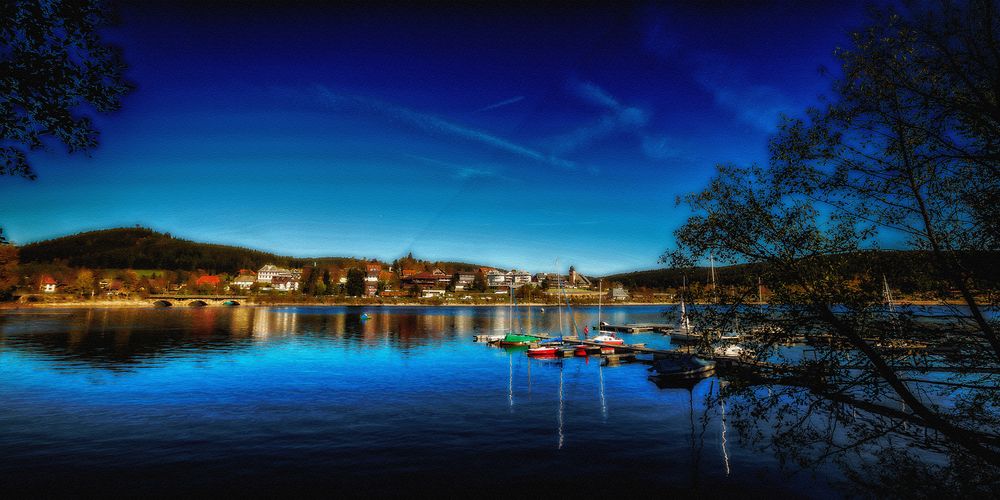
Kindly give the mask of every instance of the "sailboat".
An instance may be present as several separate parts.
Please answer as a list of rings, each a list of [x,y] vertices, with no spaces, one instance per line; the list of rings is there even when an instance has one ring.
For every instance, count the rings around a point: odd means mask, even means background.
[[[563,327],[561,303],[557,306],[557,311],[559,322],[559,336],[543,340],[536,345],[528,349],[527,355],[534,357],[556,357],[563,344]]]
[[[683,341],[696,341],[702,338],[700,334],[697,334],[692,330],[689,318],[687,314],[685,301],[684,298],[684,292],[681,293],[680,310],[680,316],[678,325],[671,334],[672,340]],[[684,288],[686,292],[686,276],[684,279]]]
[[[601,320],[602,300],[603,293],[602,284],[603,280],[599,280],[599,299],[598,320],[598,324],[596,328],[599,334],[598,336],[594,337],[593,341],[598,343],[612,345],[623,345],[624,343],[623,339],[616,337],[613,333],[605,332],[600,329],[603,324]]]
[[[510,294],[509,311],[509,330],[499,342],[499,345],[504,346],[527,346],[538,340],[537,337],[529,335],[519,334],[515,333],[513,323],[514,306],[515,306],[514,290],[512,285],[509,290]]]

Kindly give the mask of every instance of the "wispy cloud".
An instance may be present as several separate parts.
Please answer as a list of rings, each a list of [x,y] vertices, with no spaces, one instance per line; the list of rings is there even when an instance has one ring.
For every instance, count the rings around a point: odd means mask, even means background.
[[[709,55],[701,58],[701,67],[694,73],[695,81],[712,94],[716,105],[732,112],[739,121],[765,132],[771,133],[776,130],[781,114],[786,114],[796,110],[792,100],[775,87],[759,84],[752,84],[737,68],[716,56]]]
[[[401,122],[426,132],[454,137],[481,144],[522,157],[566,169],[576,169],[576,163],[557,156],[549,155],[484,131],[449,121],[432,115],[374,99],[355,95],[338,94],[323,86],[317,86],[317,94],[323,103],[331,107],[355,109],[373,113]]]
[[[450,170],[453,178],[461,180],[486,179],[488,178],[497,179],[505,178],[496,169],[486,166],[471,166],[458,164],[424,156],[407,154],[405,156],[430,165],[444,167]]]
[[[475,111],[476,112],[481,112],[491,110],[509,105],[514,104],[521,101],[526,98],[523,96],[518,96],[508,99],[486,106]]]
[[[573,80],[569,85],[571,92],[582,99],[598,106],[604,108],[614,111],[620,111],[623,107],[615,98],[602,88],[595,84],[590,82],[582,82]]]
[[[605,113],[595,121],[553,138],[554,150],[557,154],[566,154],[618,133],[635,133],[643,129],[648,125],[651,115],[646,109],[624,105],[607,91],[601,87],[591,82],[583,82],[574,80],[569,83],[569,91],[583,101],[601,108]]]

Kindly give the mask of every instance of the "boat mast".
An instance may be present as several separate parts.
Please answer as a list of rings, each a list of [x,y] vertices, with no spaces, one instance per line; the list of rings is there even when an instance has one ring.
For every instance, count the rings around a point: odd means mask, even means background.
[[[717,300],[716,285],[716,279],[714,263],[714,255],[710,252],[710,277],[711,281],[712,289],[713,300]]]
[[[599,280],[599,300],[598,321],[597,328],[599,333],[601,332],[601,328],[602,324],[601,320],[602,318],[601,314],[602,296],[603,295],[602,290],[602,281],[604,280]]]
[[[512,334],[515,331],[513,327],[513,288],[509,286],[509,315],[508,317],[509,329]]]
[[[684,297],[686,293],[686,276],[684,276],[683,281],[683,287],[681,295],[681,316],[680,320],[684,333],[689,333],[689,324],[686,312]]]
[[[883,274],[883,293],[885,302],[890,313],[895,313],[895,307],[893,299],[887,281],[885,274]]]

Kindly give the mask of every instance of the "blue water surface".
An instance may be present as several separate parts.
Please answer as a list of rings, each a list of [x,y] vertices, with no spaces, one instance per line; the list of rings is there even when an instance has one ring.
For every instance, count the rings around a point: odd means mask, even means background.
[[[745,445],[725,423],[719,405],[706,405],[706,396],[718,393],[720,381],[713,377],[688,388],[659,388],[647,378],[647,365],[602,366],[597,359],[532,360],[520,349],[507,350],[473,342],[474,335],[517,329],[557,333],[560,321],[557,309],[519,308],[513,316],[503,307],[237,307],[5,311],[0,314],[0,492],[23,494],[98,495],[269,494],[488,495],[678,493],[824,497],[828,471],[800,471],[781,467],[774,457]],[[602,319],[611,323],[663,322],[663,306],[603,308]],[[563,330],[597,324],[597,308],[576,309],[573,318],[562,316]],[[624,336],[628,342],[670,348],[669,336],[650,333]]]

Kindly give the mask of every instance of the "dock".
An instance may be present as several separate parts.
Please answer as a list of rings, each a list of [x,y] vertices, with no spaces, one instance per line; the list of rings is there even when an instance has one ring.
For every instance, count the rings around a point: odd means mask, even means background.
[[[674,330],[674,326],[669,324],[643,323],[628,323],[617,325],[598,325],[593,327],[595,331],[600,331],[622,333],[634,333],[651,332],[649,331],[664,333],[669,332]]]
[[[588,346],[588,354],[599,354],[606,359],[607,364],[617,364],[622,361],[638,361],[636,355],[649,355],[653,360],[662,359],[675,359],[691,355],[692,353],[681,350],[658,349],[646,347],[645,344],[633,344],[611,345],[590,340],[582,340],[574,336],[564,336],[564,343],[580,344]],[[700,357],[718,362],[718,368],[741,369],[757,368],[772,369],[782,369],[779,365],[771,363],[729,356],[713,355],[697,355]],[[600,348],[614,348],[614,353],[601,353]],[[545,339],[551,336],[543,334],[532,334],[540,339]]]

